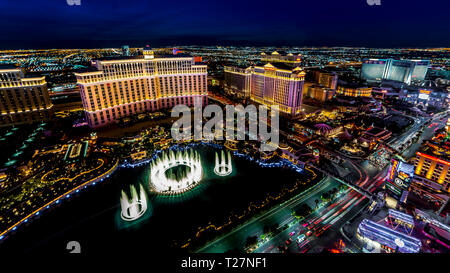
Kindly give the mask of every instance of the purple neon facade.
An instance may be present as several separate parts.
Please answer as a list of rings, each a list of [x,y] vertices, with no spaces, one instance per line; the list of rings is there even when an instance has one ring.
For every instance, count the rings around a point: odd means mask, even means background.
[[[422,245],[420,240],[418,239],[398,231],[392,229],[372,221],[365,219],[359,224],[358,231],[358,235],[363,238],[380,243],[380,244],[403,253],[418,253],[420,250]]]
[[[394,220],[398,220],[398,221],[409,225],[414,226],[414,220],[412,216],[396,210],[390,209],[388,211],[388,217],[393,219]]]

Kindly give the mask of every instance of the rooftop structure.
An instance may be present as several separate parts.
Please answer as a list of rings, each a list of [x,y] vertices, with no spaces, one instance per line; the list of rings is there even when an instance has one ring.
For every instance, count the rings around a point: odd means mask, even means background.
[[[338,80],[338,75],[334,72],[330,72],[322,70],[313,70],[312,73],[313,78],[315,83],[316,83],[326,88],[332,89],[336,89]]]
[[[422,245],[420,240],[414,237],[410,236],[398,231],[392,229],[367,219],[365,219],[359,224],[358,231],[358,235],[364,239],[368,239],[372,241],[378,242],[380,245],[389,247],[391,250],[400,252],[405,253],[418,253],[420,250]]]
[[[262,63],[263,62],[268,63],[278,62],[283,63],[287,65],[292,68],[292,67],[299,66],[301,62],[301,55],[299,54],[287,53],[280,51],[274,51],[270,53],[268,52],[263,52],[260,54]]]
[[[386,219],[387,223],[391,225],[394,229],[397,229],[398,227],[402,227],[404,231],[405,231],[409,234],[411,234],[415,225],[414,220],[414,218],[410,215],[393,209],[389,209],[388,213],[388,217]]]
[[[363,138],[369,141],[384,140],[389,139],[392,134],[393,133],[389,131],[381,128],[371,126],[365,131],[362,138]]]

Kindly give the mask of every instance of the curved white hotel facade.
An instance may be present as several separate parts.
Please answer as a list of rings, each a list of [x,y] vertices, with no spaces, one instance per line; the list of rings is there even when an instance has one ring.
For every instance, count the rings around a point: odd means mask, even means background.
[[[116,122],[121,118],[132,115],[172,107],[179,104],[184,104],[190,106],[207,104],[207,64],[196,64],[194,58],[189,56],[155,56],[152,50],[144,49],[144,56],[126,57],[119,59],[105,59],[93,61],[91,71],[75,73],[80,90],[83,106],[89,127],[99,127]]]

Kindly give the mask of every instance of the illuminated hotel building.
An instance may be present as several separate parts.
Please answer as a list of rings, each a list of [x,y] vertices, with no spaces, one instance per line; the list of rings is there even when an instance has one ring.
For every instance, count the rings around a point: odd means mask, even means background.
[[[428,187],[426,188],[431,188],[434,192],[438,193],[442,191],[447,194],[450,193],[450,161],[448,160],[448,156],[435,155],[429,148],[425,151],[417,152],[414,164],[416,165],[415,176],[413,182]]]
[[[1,110],[0,126],[16,125],[49,120],[51,116],[51,112],[53,105],[49,97],[44,75],[37,77],[30,74],[26,74],[20,69],[13,67],[0,67],[0,112]]]
[[[94,127],[103,126],[118,121],[120,118],[139,113],[173,107],[179,104],[184,104],[190,106],[207,104],[207,65],[195,63],[194,57],[177,55],[161,56],[155,56],[153,51],[147,48],[143,52],[144,56],[139,56],[120,59],[106,59],[94,61],[93,66],[94,70],[75,74],[79,85],[84,109],[89,126]]]
[[[321,102],[330,101],[335,95],[335,90],[337,86],[338,77],[336,73],[320,70],[312,70],[307,73],[307,79],[304,84],[304,88],[303,93],[306,97],[312,98]]]
[[[241,98],[246,98],[250,97],[250,83],[252,72],[252,68],[250,67],[246,68],[232,67],[225,66],[224,71],[225,85],[224,90],[227,94],[234,95]]]
[[[423,81],[427,73],[430,62],[429,60],[406,60],[384,59],[367,59],[363,61],[361,72],[361,78],[371,81],[380,81],[384,79],[394,81],[403,82],[410,85],[412,81]]]
[[[241,69],[230,67],[225,67],[225,88],[234,89],[249,98],[255,102],[269,106],[274,105],[279,106],[280,112],[293,116],[298,115],[301,111],[302,96],[305,73],[300,67],[293,68],[283,63],[268,63],[262,66],[257,66]]]
[[[312,84],[309,84],[305,83],[304,88],[304,95],[311,98],[315,99],[321,102],[329,101],[333,98],[335,94],[335,90],[334,89],[326,88],[325,87]]]
[[[318,70],[316,70],[312,72],[313,76],[315,82],[324,87],[330,89],[336,89],[337,85],[338,77],[336,73],[330,72],[325,72]]]
[[[372,88],[368,87],[357,87],[359,88],[348,86],[338,86],[336,90],[336,95],[346,96],[355,97],[371,97],[372,93]]]
[[[364,79],[371,81],[381,81],[381,80],[386,78],[387,68],[389,60],[387,59],[365,59],[367,60],[363,60],[363,62],[361,70],[361,77]]]
[[[412,61],[414,64],[414,68],[411,76],[411,80],[414,81],[421,81],[425,80],[426,75],[428,71],[428,68],[430,64],[430,61],[428,60],[412,60]]]

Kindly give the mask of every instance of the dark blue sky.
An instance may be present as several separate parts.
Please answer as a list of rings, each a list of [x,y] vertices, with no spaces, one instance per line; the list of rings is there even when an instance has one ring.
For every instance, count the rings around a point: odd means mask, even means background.
[[[154,46],[180,44],[249,44],[262,45],[339,46],[400,47],[450,47],[450,0],[381,0],[381,6],[369,6],[365,0],[297,0],[293,1],[281,0],[265,1],[243,0],[188,0],[182,1],[164,0],[81,0],[81,6],[69,6],[66,0],[0,0],[0,48],[72,47],[78,48],[119,46],[126,43],[132,46],[141,46],[145,43]]]

